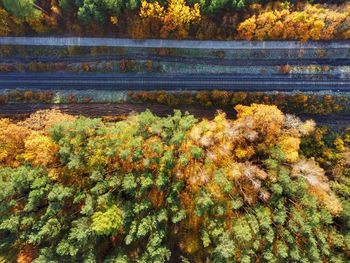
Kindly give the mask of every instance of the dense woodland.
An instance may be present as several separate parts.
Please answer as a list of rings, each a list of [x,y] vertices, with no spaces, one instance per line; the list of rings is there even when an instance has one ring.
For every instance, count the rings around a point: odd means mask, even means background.
[[[219,110],[213,119],[198,119],[188,113],[174,112],[173,116],[159,117],[148,111],[118,118],[92,118],[71,116],[54,110],[37,112],[23,120],[0,119],[0,263],[95,262],[117,263],[206,262],[304,262],[342,263],[350,261],[350,128],[340,131],[316,126],[313,120],[302,121],[290,113],[329,114],[343,111],[349,101],[344,97],[320,96],[297,94],[291,95],[217,91],[167,93],[158,92],[128,92],[128,100],[135,103],[155,102],[172,106],[185,105],[200,105],[206,107],[234,108],[238,115],[232,120]],[[0,36],[44,35],[104,36],[142,38],[270,40],[274,39],[317,40],[350,39],[350,5],[343,1],[297,1],[273,2],[254,0],[166,0],[151,1],[129,0],[0,0]],[[14,91],[0,96],[0,103],[17,102],[53,102],[53,92]],[[67,98],[67,102],[76,103],[77,98],[73,95]]]
[[[350,39],[350,20],[349,16],[350,8],[346,1],[339,0],[329,1],[315,1],[311,3],[303,1],[295,1],[275,2],[255,0],[163,0],[157,1],[132,0],[0,0],[0,35],[41,35],[106,36],[140,38],[211,39],[238,39],[255,40],[292,39],[304,41],[311,40]]]
[[[253,104],[249,106],[236,105],[237,119],[229,119],[220,111],[213,120],[199,120],[190,115],[177,112],[172,116],[160,118],[148,111],[130,116],[119,122],[104,122],[99,119],[79,118],[53,111],[37,112],[25,120],[16,123],[6,119],[0,119],[0,254],[4,262],[132,262],[267,262],[347,262],[350,258],[350,131],[338,134],[324,128],[316,128],[312,120],[304,122],[292,115],[284,114],[275,106]]]

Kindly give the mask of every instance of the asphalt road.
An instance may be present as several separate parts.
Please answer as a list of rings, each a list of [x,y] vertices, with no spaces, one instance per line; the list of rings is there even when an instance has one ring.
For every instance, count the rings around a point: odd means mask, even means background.
[[[0,45],[21,45],[44,46],[97,46],[120,47],[160,48],[176,48],[181,49],[185,48],[202,49],[224,49],[228,50],[237,49],[299,49],[313,49],[322,48],[333,49],[350,48],[350,41],[309,41],[305,43],[298,41],[234,41],[188,40],[151,39],[133,39],[111,38],[78,37],[51,37],[0,37]]]
[[[66,73],[0,73],[0,89],[19,88],[27,89],[60,90],[71,90],[69,89],[82,90],[90,89],[99,90],[201,90],[222,89],[236,91],[246,90],[253,91],[292,91],[296,90],[305,91],[319,91],[323,90],[344,91],[350,91],[350,78],[343,78],[339,76],[319,75],[251,75],[220,75],[188,74],[176,75],[154,74],[104,74],[86,73],[82,74]]]

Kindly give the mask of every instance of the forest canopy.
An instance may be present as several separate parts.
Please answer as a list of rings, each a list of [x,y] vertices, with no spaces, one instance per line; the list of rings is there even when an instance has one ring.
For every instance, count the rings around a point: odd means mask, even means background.
[[[163,1],[133,0],[15,0],[0,0],[0,36],[13,35],[53,34],[59,35],[94,36],[105,36],[141,38],[207,39],[232,40],[236,39],[255,40],[261,40],[284,39],[305,41],[312,40],[349,39],[350,35],[349,4],[345,1],[286,1],[236,0],[212,0],[208,1],[196,0],[169,0]]]
[[[324,136],[309,136],[320,132],[313,121],[303,121],[292,115],[284,114],[275,106],[253,104],[249,106],[236,105],[237,119],[230,119],[220,111],[213,120],[195,118],[191,115],[175,111],[174,116],[158,117],[148,111],[130,116],[122,121],[110,122],[82,117],[75,117],[55,111],[39,111],[23,121],[15,122],[5,119],[0,119],[0,254],[5,262],[75,262],[79,259],[85,262],[183,262],[346,262],[350,256],[349,183],[347,164],[341,153],[349,152],[347,135],[337,138],[337,157],[332,159],[341,170],[340,176],[329,177],[328,172],[318,165],[328,163],[327,146],[322,144]],[[318,155],[314,147],[321,151]]]

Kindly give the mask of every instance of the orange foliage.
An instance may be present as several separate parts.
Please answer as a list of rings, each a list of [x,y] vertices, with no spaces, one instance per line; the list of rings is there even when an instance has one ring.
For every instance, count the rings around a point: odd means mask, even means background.
[[[28,244],[21,249],[17,256],[17,263],[29,263],[33,261],[37,256],[38,252],[38,249],[33,246],[34,245]]]
[[[153,187],[149,194],[149,199],[154,207],[161,207],[163,204],[165,200],[164,199],[164,192],[158,191],[156,187]]]
[[[33,163],[35,165],[48,165],[53,163],[55,159],[55,154],[57,151],[57,146],[43,133],[57,123],[65,121],[71,121],[75,119],[75,117],[61,113],[56,110],[43,110],[35,113],[25,120],[16,124],[7,119],[0,119],[0,164],[15,167],[20,165],[22,158]],[[36,130],[41,130],[41,133],[33,132]]]

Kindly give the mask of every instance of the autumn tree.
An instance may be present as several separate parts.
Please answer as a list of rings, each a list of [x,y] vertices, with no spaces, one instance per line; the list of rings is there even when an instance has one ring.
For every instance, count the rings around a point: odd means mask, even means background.
[[[293,10],[290,5],[281,5],[274,8],[267,6],[265,10],[256,14],[242,22],[237,29],[240,37],[247,40],[290,39],[305,41],[310,40],[326,40],[333,39],[339,34],[338,30],[345,21],[349,14],[348,9],[340,10],[333,10],[324,6],[307,4],[302,10]]]
[[[120,0],[27,0],[1,0],[0,5],[6,12],[0,11],[1,34],[25,35],[27,33],[71,33],[81,35],[89,35],[102,36],[107,33],[114,33],[120,36],[126,35],[133,38],[185,38],[231,40],[239,38],[248,40],[287,39],[306,41],[310,40],[348,39],[350,35],[349,5],[343,1],[331,1],[340,5],[329,5],[327,1],[313,1],[309,3],[291,1],[279,2],[269,2],[254,0],[166,0],[162,1]]]
[[[185,0],[176,1],[174,0],[170,0],[166,8],[157,2],[149,3],[147,1],[143,1],[141,7],[139,15],[142,18],[146,20],[151,19],[153,23],[160,23],[161,26],[160,31],[160,36],[164,38],[169,37],[181,38],[185,38],[188,36],[190,25],[200,19],[200,9],[198,4],[196,4],[192,7],[186,5]]]
[[[0,36],[4,36],[8,35],[11,31],[10,27],[9,26],[9,15],[7,11],[1,8],[0,9]]]

